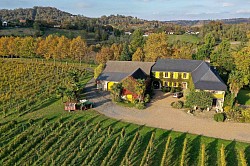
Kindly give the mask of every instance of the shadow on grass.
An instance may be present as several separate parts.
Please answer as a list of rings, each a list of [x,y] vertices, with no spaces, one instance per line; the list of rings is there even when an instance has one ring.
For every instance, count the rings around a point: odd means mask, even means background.
[[[19,117],[24,116],[26,114],[37,111],[38,110],[42,109],[49,106],[55,102],[59,100],[60,99],[54,98],[53,99],[49,99],[51,100],[46,101],[43,103],[33,107],[29,110],[19,114]]]
[[[171,130],[164,132],[157,140],[157,142],[155,148],[155,156],[154,156],[152,165],[155,166],[159,166],[161,163],[162,158],[166,145],[167,140],[170,135],[172,131],[173,130]]]
[[[233,141],[228,145],[227,145],[225,149],[227,153],[226,152],[226,157],[227,165],[236,166],[239,164],[238,158],[237,155],[236,142],[235,140]]]
[[[174,149],[171,149],[172,151],[170,162],[171,165],[179,165],[181,155],[180,155],[182,152],[183,147],[183,143],[186,137],[187,133],[184,133],[179,136],[180,137],[175,138],[173,143],[171,147]]]
[[[250,146],[249,146],[245,149],[244,154],[245,152],[245,157],[247,161],[248,164],[250,164]]]
[[[218,139],[215,139],[213,142],[209,143],[208,147],[207,148],[207,153],[208,159],[207,161],[208,165],[218,165],[217,161],[218,159],[218,154],[217,156],[218,150]]]
[[[143,157],[145,151],[147,147],[151,137],[152,133],[156,132],[156,129],[154,129],[150,131],[145,134],[140,143],[140,144],[137,145],[140,146],[136,149],[134,149],[132,150],[136,152],[135,153],[136,157],[133,157],[132,160],[133,165],[140,165],[140,163]],[[151,165],[150,163],[149,165]]]
[[[202,136],[200,135],[199,135],[196,137],[190,142],[190,146],[188,147],[190,147],[189,160],[188,165],[198,165],[199,163],[199,157],[201,146],[201,140]]]

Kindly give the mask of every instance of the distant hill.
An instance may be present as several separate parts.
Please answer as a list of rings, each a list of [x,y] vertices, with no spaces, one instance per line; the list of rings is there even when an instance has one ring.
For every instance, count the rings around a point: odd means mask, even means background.
[[[60,22],[63,20],[69,19],[73,15],[69,13],[62,11],[56,8],[50,7],[35,7],[31,8],[22,9],[24,8],[22,8],[11,10],[4,9],[0,10],[0,18],[3,22],[4,20],[9,21],[14,21],[22,19],[33,20],[45,21],[52,22]]]
[[[229,19],[225,19],[209,20],[181,20],[167,21],[163,21],[166,23],[171,23],[187,26],[198,26],[206,24],[212,21],[219,21],[226,24],[233,24],[246,23],[250,23],[250,18],[233,18]]]
[[[61,24],[64,22],[79,21],[90,21],[95,24],[102,25],[111,25],[116,27],[120,29],[133,28],[139,27],[147,29],[155,28],[160,27],[166,24],[176,24],[186,26],[201,26],[214,20],[187,20],[165,21],[156,21],[158,20],[150,21],[146,20],[135,17],[129,16],[118,15],[102,16],[99,18],[90,18],[80,15],[75,15],[65,12],[53,7],[38,7],[36,6],[32,8],[28,8],[24,9],[22,8],[11,10],[4,9],[0,10],[0,20],[5,21],[18,21],[21,19],[36,21],[43,21],[48,23],[52,23]],[[220,21],[227,24],[250,23],[250,18],[234,18],[230,19],[215,20],[216,21]]]

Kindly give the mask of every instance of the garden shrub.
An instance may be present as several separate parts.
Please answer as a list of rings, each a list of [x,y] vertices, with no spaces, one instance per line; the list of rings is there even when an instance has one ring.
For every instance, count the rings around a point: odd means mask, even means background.
[[[141,110],[146,108],[146,107],[144,102],[140,102],[135,105],[136,108]]]
[[[139,99],[135,99],[134,101],[133,99],[133,104],[137,104],[139,101]]]
[[[224,112],[227,113],[229,113],[231,111],[231,107],[229,106],[225,106],[224,108]]]
[[[171,102],[170,106],[171,104],[172,108],[175,102]]]
[[[214,115],[214,120],[218,122],[224,122],[226,118],[224,113],[218,113]]]
[[[250,120],[250,108],[248,108],[243,110],[242,111],[242,116],[244,117],[245,121],[245,122],[249,122]]]
[[[182,101],[178,101],[176,102],[172,102],[171,105],[174,109],[175,108],[179,109],[183,108],[184,104],[184,102]]]
[[[148,94],[146,94],[144,100],[145,103],[149,103],[151,99],[150,95]]]
[[[162,87],[162,92],[166,93],[167,91],[167,87]]]

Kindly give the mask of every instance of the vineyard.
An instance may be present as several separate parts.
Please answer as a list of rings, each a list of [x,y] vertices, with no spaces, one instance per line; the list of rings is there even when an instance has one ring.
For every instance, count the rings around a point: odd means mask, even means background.
[[[67,112],[63,109],[63,102],[56,98],[56,86],[68,81],[67,71],[75,69],[82,70],[84,74],[81,80],[83,86],[93,75],[89,73],[83,67],[76,64],[69,64],[38,61],[36,60],[1,60],[0,87],[1,94],[0,106],[1,110],[0,125],[0,165],[8,166],[19,165],[79,165],[102,166],[136,165],[140,166],[153,165],[157,166],[174,165],[199,165],[203,166],[208,165],[230,165],[235,166],[239,165],[246,166],[250,163],[250,144],[234,141],[230,141],[178,132],[152,128],[124,122],[108,118],[92,110],[85,111]]]
[[[58,87],[65,85],[70,81],[69,74],[70,71],[77,70],[81,72],[84,79],[85,77],[89,78],[90,76],[83,66],[72,64],[47,62],[39,60],[22,60],[0,59],[0,117],[7,117],[11,115],[16,115],[20,116],[34,110],[38,109],[44,105],[54,101],[56,99]]]
[[[58,110],[56,115],[48,112],[53,110],[55,105],[60,105],[59,101],[46,108],[30,114],[28,119],[20,121],[12,120],[1,124],[0,129],[0,165],[92,165],[100,166],[121,165],[136,165],[140,166],[151,165],[224,165],[247,165],[250,161],[250,147],[248,144],[231,141],[232,142],[184,133],[180,133],[130,124],[110,119],[93,111],[70,113]],[[47,111],[47,115],[41,118],[33,119],[39,111]]]

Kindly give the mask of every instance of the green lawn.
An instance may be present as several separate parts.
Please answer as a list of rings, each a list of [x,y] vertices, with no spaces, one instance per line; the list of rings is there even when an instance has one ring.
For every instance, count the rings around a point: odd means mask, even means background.
[[[200,38],[195,35],[190,35],[185,34],[181,35],[168,35],[168,40],[171,44],[172,43],[179,40],[180,41],[194,43],[200,42]]]
[[[242,89],[238,94],[237,99],[240,104],[246,105],[250,105],[250,90],[248,90]]]

